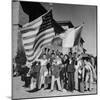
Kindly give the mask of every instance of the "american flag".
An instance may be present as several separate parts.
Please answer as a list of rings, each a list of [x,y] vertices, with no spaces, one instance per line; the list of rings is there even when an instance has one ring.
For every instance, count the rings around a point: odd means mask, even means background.
[[[27,59],[29,62],[33,62],[35,59],[40,53],[42,49],[45,45],[50,44],[52,40],[55,35],[55,34],[52,22],[53,19],[52,14],[52,10],[49,11],[35,20],[29,23],[26,24],[26,26],[25,24],[21,30],[22,35],[22,39],[25,52]]]

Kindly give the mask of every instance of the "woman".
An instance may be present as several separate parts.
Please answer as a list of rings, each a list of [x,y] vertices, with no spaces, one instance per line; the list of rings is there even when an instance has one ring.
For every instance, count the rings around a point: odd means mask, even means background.
[[[79,88],[78,75],[79,68],[82,66],[82,59],[78,59],[77,57],[77,64],[75,64],[75,76],[74,74],[75,82],[75,90],[77,90],[78,92]]]
[[[91,91],[92,89],[93,78],[94,78],[96,74],[94,68],[90,62],[88,60],[90,59],[86,59],[84,60],[85,64],[85,84],[86,88],[84,89]]]
[[[48,61],[46,57],[46,54],[43,54],[43,59],[36,59],[36,61],[40,61],[41,65],[40,74],[40,80],[39,89],[41,89],[42,84],[44,84],[44,88],[46,88],[45,80],[45,76],[46,77],[48,73],[47,66]]]

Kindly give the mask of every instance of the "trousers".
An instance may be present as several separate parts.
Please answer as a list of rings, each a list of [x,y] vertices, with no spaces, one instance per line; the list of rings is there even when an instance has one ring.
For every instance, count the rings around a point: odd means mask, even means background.
[[[54,88],[55,81],[57,81],[58,89],[61,90],[62,90],[60,81],[60,77],[56,78],[54,77],[56,76],[52,76],[51,83],[51,90],[55,89]]]

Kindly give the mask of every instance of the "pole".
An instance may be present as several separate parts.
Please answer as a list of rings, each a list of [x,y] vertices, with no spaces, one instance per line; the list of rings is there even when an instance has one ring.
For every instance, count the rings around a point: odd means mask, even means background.
[[[49,3],[50,7],[50,8],[53,12],[53,3]]]

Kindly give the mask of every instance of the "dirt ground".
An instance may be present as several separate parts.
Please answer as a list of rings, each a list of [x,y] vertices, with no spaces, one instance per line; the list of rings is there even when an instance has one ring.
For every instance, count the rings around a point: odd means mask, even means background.
[[[23,87],[24,83],[25,82],[22,82],[20,77],[13,77],[12,82],[13,80],[12,89],[13,90],[12,95],[13,99],[18,99],[27,98],[31,98],[44,97],[59,96],[68,96],[75,95],[90,94],[96,94],[97,93],[96,89],[96,85],[94,82],[93,86],[93,90],[91,91],[87,91],[83,93],[77,92],[79,91],[70,92],[64,89],[63,88],[63,92],[55,90],[52,92],[50,92],[50,89],[44,90],[42,89],[36,92],[30,92],[32,93],[28,92],[30,89],[31,88],[27,88]]]

